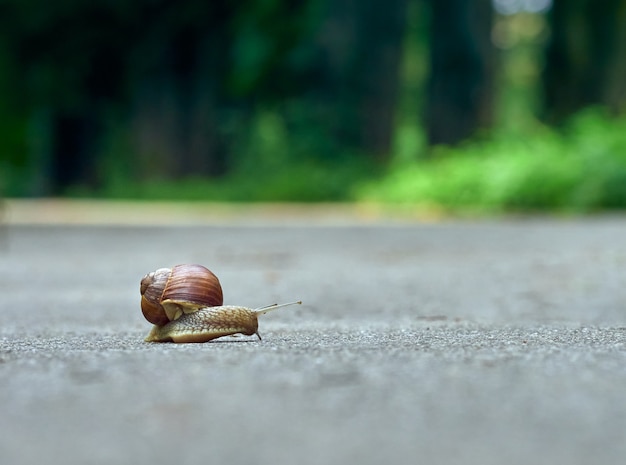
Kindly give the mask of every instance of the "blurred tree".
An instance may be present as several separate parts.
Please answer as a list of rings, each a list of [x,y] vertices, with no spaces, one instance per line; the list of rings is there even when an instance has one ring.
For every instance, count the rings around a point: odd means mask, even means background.
[[[127,79],[129,94],[129,123],[131,130],[131,150],[137,158],[136,174],[140,178],[162,178],[173,179],[188,175],[207,176],[221,174],[226,170],[227,149],[221,133],[220,112],[224,105],[225,81],[229,71],[229,47],[232,37],[231,24],[236,11],[231,1],[217,0],[209,2],[194,0],[179,2],[168,0],[141,1],[132,16],[136,30],[127,52],[129,59]]]
[[[2,0],[0,7],[1,45],[8,44],[8,53],[21,77],[16,90],[21,96],[35,132],[28,157],[45,174],[36,194],[61,194],[69,186],[80,184],[92,189],[111,175],[101,157],[103,143],[115,146],[114,158],[128,157],[112,165],[124,165],[127,179],[176,178],[190,175],[213,176],[224,173],[232,163],[233,140],[242,137],[257,102],[272,101],[302,92],[303,88],[290,72],[290,54],[305,31],[303,16],[307,5],[318,0],[246,0],[234,4],[226,0],[188,0],[181,2],[170,0],[95,0],[86,3],[75,0],[60,0],[53,5],[39,0]],[[125,142],[109,142],[110,137],[123,138]]]
[[[345,93],[348,105],[352,106],[356,113],[354,122],[358,130],[356,145],[364,151],[379,157],[387,157],[390,153],[392,136],[395,125],[394,118],[400,80],[400,69],[402,54],[402,46],[406,29],[407,0],[387,0],[382,8],[379,0],[362,0],[355,3],[354,57],[351,64]]]
[[[61,194],[68,185],[83,184],[95,185],[97,181],[94,149],[99,135],[102,108],[110,100],[119,98],[124,82],[124,55],[118,52],[123,47],[126,30],[121,22],[123,9],[121,2],[96,1],[87,3],[67,0],[52,5],[46,2],[5,0],[4,9],[9,19],[5,24],[11,43],[14,64],[22,79],[11,89],[17,94],[28,116],[33,133],[29,133],[28,156],[32,163],[37,163],[40,173],[30,193],[40,195]]]
[[[579,110],[590,105],[605,105],[615,111],[624,110],[626,103],[626,34],[624,26],[626,19],[626,0],[607,0],[600,2],[589,0],[572,0],[568,1],[555,1],[552,9],[548,16],[551,29],[551,36],[546,52],[546,62],[542,78],[545,103],[544,119],[549,123],[558,124]]]
[[[430,71],[428,87],[428,95],[425,112],[425,121],[429,144],[454,144],[470,136],[478,129],[491,127],[493,115],[495,52],[491,39],[493,12],[490,0],[431,0],[430,61]]]
[[[380,158],[386,158],[390,152],[398,93],[403,41],[406,29],[407,0],[388,0],[384,5],[375,0],[323,0],[317,2],[319,23],[313,32],[306,52],[309,58],[308,67],[300,77],[301,93],[304,97],[303,102],[311,108],[310,114],[315,115],[315,124],[322,128],[328,138],[337,142],[343,151],[354,151]]]

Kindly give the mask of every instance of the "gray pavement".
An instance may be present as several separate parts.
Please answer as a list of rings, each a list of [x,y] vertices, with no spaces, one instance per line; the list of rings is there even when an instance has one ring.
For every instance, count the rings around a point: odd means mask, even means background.
[[[0,331],[0,464],[353,464],[623,464],[626,456],[626,217],[559,220],[510,220],[475,222],[319,225],[317,221],[271,222],[262,225],[144,226],[49,226],[7,225],[0,248],[0,288],[3,298]],[[193,345],[149,344],[142,341],[149,329],[138,308],[138,282],[148,270],[184,262],[207,264],[221,278],[226,302],[253,307],[301,298],[305,303],[260,317],[261,342],[250,336]]]

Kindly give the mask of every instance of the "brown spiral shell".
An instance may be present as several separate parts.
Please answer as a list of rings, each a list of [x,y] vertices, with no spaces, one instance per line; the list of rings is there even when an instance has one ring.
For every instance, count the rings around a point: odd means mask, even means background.
[[[182,314],[196,312],[199,308],[221,306],[223,303],[223,294],[219,280],[211,271],[202,265],[192,264],[180,264],[171,268],[161,268],[147,274],[141,281],[140,288],[142,313],[148,321],[158,326],[162,326],[171,321],[178,319]]]

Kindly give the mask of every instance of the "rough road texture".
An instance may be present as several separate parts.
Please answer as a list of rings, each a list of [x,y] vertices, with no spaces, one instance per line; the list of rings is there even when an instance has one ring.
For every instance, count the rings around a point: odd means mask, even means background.
[[[4,229],[0,254],[0,285],[3,317],[0,329],[0,464],[344,464],[624,464],[626,450],[626,219],[606,219],[518,221],[424,225],[313,227],[194,227],[10,226]],[[261,343],[254,337],[228,338],[200,345],[149,344],[142,342],[150,327],[139,311],[139,279],[151,269],[183,262],[205,263],[221,278],[226,302],[253,307],[301,298],[305,303],[260,317]]]

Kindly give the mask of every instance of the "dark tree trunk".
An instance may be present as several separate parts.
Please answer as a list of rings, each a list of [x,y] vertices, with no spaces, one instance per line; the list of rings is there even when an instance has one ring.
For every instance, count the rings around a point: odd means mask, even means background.
[[[478,129],[487,128],[492,124],[493,110],[495,53],[491,41],[491,33],[493,14],[490,0],[431,0],[431,47],[430,72],[425,117],[429,144],[453,144],[468,138]]]
[[[626,0],[608,0],[601,2],[590,0],[571,0],[566,2],[556,1],[549,15],[551,38],[546,51],[546,63],[543,74],[544,102],[545,107],[544,116],[545,121],[552,124],[559,124],[579,110],[590,105],[605,105],[617,112],[626,102],[625,88],[626,70],[623,65],[626,58],[626,48],[622,42],[626,39],[623,22],[626,17]]]
[[[97,133],[97,125],[95,115],[77,114],[58,114],[53,121],[52,163],[51,182],[51,195],[63,195],[68,187],[79,186],[94,188],[97,182],[95,170],[95,155],[94,150]]]
[[[359,93],[358,116],[360,131],[360,146],[367,152],[382,157],[389,155],[391,149],[395,112],[399,87],[399,72],[402,55],[402,48],[406,25],[407,0],[387,0],[382,8],[378,0],[362,0],[359,4],[359,48],[355,71],[356,89]]]
[[[394,115],[399,86],[399,77],[406,18],[407,0],[389,0],[384,3],[374,0],[338,0],[329,3],[330,9],[318,35],[321,59],[309,82],[316,90],[317,96],[315,104],[320,109],[319,113],[328,117],[321,123],[328,127],[333,137],[344,147],[353,148],[378,157],[385,157],[390,152],[394,123]]]
[[[145,176],[173,179],[186,176],[217,176],[226,172],[226,142],[221,134],[220,113],[224,108],[223,96],[225,79],[228,72],[228,59],[229,27],[233,12],[227,1],[216,0],[197,7],[196,16],[180,19],[166,37],[159,37],[160,32],[156,28],[144,36],[143,53],[137,53],[153,57],[138,65],[135,93],[133,122],[135,146],[141,171]],[[155,25],[176,13],[177,6],[173,2],[171,11],[156,10],[152,12]],[[159,46],[155,50],[155,41]]]

